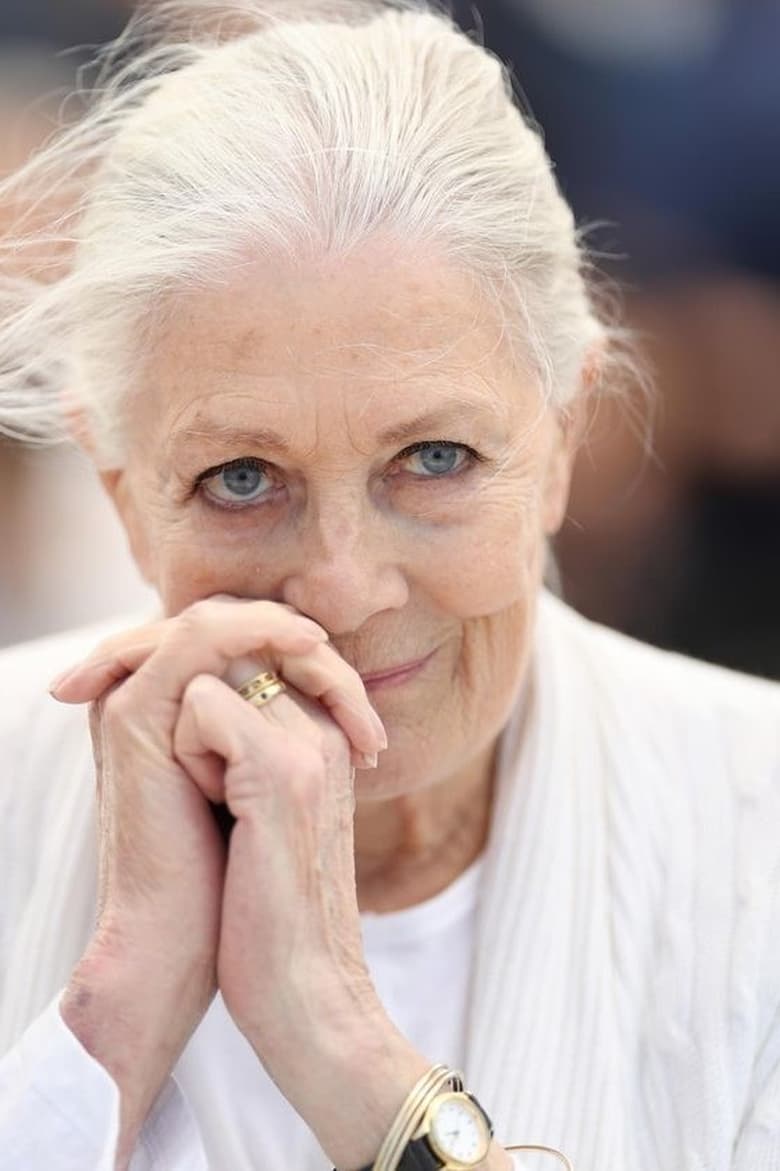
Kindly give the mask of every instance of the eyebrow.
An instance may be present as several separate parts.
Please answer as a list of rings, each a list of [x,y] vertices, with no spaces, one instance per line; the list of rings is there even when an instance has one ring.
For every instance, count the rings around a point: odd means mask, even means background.
[[[204,420],[201,424],[188,426],[178,429],[171,434],[166,446],[169,450],[183,443],[187,444],[194,440],[205,440],[212,444],[223,444],[229,446],[248,444],[284,454],[289,453],[291,449],[288,441],[279,433],[269,428],[237,427],[228,424],[219,424],[210,420]]]
[[[247,443],[268,451],[286,455],[291,452],[290,442],[278,432],[270,428],[237,427],[205,420],[200,425],[181,428],[170,436],[168,447],[193,440],[207,440],[211,442],[237,446]],[[466,423],[475,418],[489,416],[495,420],[499,418],[499,412],[481,404],[466,404],[458,402],[424,412],[402,423],[384,430],[376,436],[376,442],[379,447],[402,443],[425,431],[433,433],[436,439],[444,435],[435,435],[436,431],[460,422],[459,413],[464,413]]]
[[[470,403],[457,403],[429,410],[403,423],[381,432],[377,437],[378,445],[384,446],[403,442],[422,432],[431,432],[437,438],[444,437],[435,434],[437,430],[449,427],[461,421],[458,413],[463,413],[465,417],[463,421],[468,422],[475,418],[489,416],[495,420],[498,412],[482,404]]]

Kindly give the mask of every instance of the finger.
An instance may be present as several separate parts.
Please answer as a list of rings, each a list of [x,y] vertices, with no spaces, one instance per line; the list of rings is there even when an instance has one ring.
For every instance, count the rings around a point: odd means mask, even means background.
[[[360,677],[331,646],[315,647],[305,656],[281,655],[278,670],[288,684],[292,685],[298,693],[325,709],[340,727],[352,744],[356,754],[356,767],[375,767],[377,753],[387,747],[387,738],[380,718],[370,704]],[[223,678],[235,690],[240,691],[242,686],[260,673],[270,670],[270,663],[263,663],[257,655],[232,660]],[[371,764],[364,763],[364,756],[373,759]]]
[[[116,674],[120,678],[134,672],[158,646],[163,633],[176,618],[167,618],[151,623],[146,623],[117,634],[100,642],[85,658],[58,674],[48,686],[54,694],[71,678],[95,667],[101,667],[116,662]],[[304,620],[304,628],[310,629],[320,641],[327,641],[328,635],[322,627],[287,603],[272,603],[286,613],[298,616]],[[235,597],[230,595],[214,595],[213,600],[229,603],[233,605],[252,604],[252,599]]]
[[[365,698],[349,699],[344,704],[334,703],[331,710],[318,699],[318,694],[328,693],[329,681],[326,671],[318,673],[316,666],[311,666],[308,680],[304,671],[296,672],[294,664],[298,659],[294,656],[282,656],[279,673],[293,690],[295,703],[314,719],[319,712],[326,718],[332,718],[350,742],[353,763],[356,768],[377,768],[377,754],[388,744],[381,722]],[[258,675],[268,670],[268,665],[261,662],[257,656],[248,656],[231,662],[223,680],[234,690],[240,692],[241,687]],[[329,654],[335,661],[333,665],[337,672],[343,669],[352,671],[331,647]],[[319,648],[315,647],[307,658],[318,653]],[[292,675],[297,675],[300,686],[293,682]],[[303,688],[308,683],[308,693]],[[287,705],[283,700],[282,709]]]
[[[311,722],[290,696],[281,695],[274,700],[275,714],[271,720],[240,697],[222,681],[204,674],[192,680],[186,689],[174,735],[174,755],[210,801],[227,804],[234,816],[240,816],[262,796],[263,779],[269,776],[294,779],[297,769],[309,769],[317,750],[303,738],[311,732]]]
[[[245,607],[236,607],[233,603],[238,600],[223,598],[195,604],[180,616],[124,633],[103,643],[84,660],[54,682],[51,693],[61,702],[82,703],[97,698],[112,685],[143,669],[167,643],[175,644],[179,671],[172,670],[163,678],[166,685],[164,698],[178,698],[189,680],[199,671],[222,674],[236,646],[253,649],[271,647],[279,653],[303,654],[327,639],[327,633],[315,623],[283,606],[268,602],[247,602]]]
[[[212,700],[209,681],[220,684],[213,676],[198,676],[189,686],[184,696],[173,739],[174,757],[210,801],[220,805],[225,802],[224,777],[226,754],[217,753],[212,746],[212,738],[209,734],[209,710],[221,709],[220,696],[216,702]]]
[[[177,702],[190,680],[197,674],[225,675],[237,661],[254,651],[256,660],[260,651],[269,668],[277,670],[301,692],[322,703],[343,730],[357,752],[371,757],[388,746],[384,725],[370,703],[360,676],[327,642],[327,633],[317,624],[288,607],[272,602],[220,597],[197,603],[178,617],[137,629],[102,643],[92,655],[59,682],[55,697],[64,702],[80,703],[92,700],[134,672],[148,689],[149,700]]]
[[[70,666],[52,679],[48,691],[58,699],[70,694],[72,681],[78,681],[88,673],[99,668],[105,669],[107,680],[118,682],[136,669],[153,651],[159,643],[166,624],[165,620],[133,628],[100,643],[81,661]],[[103,690],[110,686],[108,681]]]
[[[314,647],[306,656],[285,655],[281,664],[283,675],[298,690],[321,703],[341,727],[356,749],[370,755],[387,748],[388,743],[384,725],[369,700],[361,676],[328,644]]]

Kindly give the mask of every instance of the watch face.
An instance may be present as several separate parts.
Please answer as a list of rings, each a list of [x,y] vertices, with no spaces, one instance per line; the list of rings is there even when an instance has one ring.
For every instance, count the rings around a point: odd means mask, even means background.
[[[438,1155],[446,1161],[462,1164],[466,1167],[475,1166],[487,1156],[490,1143],[490,1135],[482,1112],[467,1096],[455,1093],[441,1097],[430,1120],[429,1141]]]

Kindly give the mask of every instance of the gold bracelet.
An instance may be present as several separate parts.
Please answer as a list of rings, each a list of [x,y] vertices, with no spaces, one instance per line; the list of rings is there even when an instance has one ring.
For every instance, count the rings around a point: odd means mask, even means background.
[[[574,1171],[574,1166],[565,1154],[555,1148],[541,1145],[526,1144],[503,1147],[507,1151],[536,1151],[545,1152],[551,1154],[562,1162],[567,1171]]]
[[[437,1064],[420,1077],[411,1090],[402,1104],[382,1144],[372,1167],[372,1171],[396,1171],[398,1157],[393,1161],[398,1142],[398,1136],[405,1130],[410,1107],[421,1092],[425,1092],[432,1084],[438,1084],[439,1079],[448,1072],[445,1065]]]
[[[425,1114],[429,1104],[449,1082],[453,1090],[461,1090],[463,1085],[462,1072],[449,1069],[446,1065],[438,1064],[421,1077],[412,1089],[401,1107],[385,1139],[373,1164],[372,1171],[396,1171],[406,1147]]]
[[[425,1083],[421,1084],[409,1095],[388,1138],[386,1171],[396,1171],[407,1145],[425,1112],[428,1104],[450,1081],[449,1071],[445,1068],[434,1077],[429,1077]]]

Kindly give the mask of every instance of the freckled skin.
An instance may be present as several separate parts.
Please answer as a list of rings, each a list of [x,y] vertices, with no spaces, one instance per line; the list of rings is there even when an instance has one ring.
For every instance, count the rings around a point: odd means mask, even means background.
[[[158,335],[131,406],[126,467],[103,476],[123,518],[138,562],[158,590],[169,615],[214,592],[288,602],[326,627],[336,648],[365,675],[437,652],[422,672],[408,683],[371,694],[391,743],[377,770],[357,773],[356,862],[361,906],[402,905],[433,893],[466,867],[483,846],[488,826],[494,749],[526,670],[546,535],[556,530],[564,514],[572,452],[555,415],[541,407],[532,379],[511,364],[494,317],[467,277],[433,257],[410,256],[378,243],[345,260],[328,259],[295,271],[258,263],[241,269],[240,279],[183,299]],[[192,480],[211,466],[251,456],[271,466],[272,499],[229,512],[189,494]],[[421,477],[398,454],[412,442],[445,440],[474,447],[486,460],[450,477]],[[445,424],[390,446],[377,444],[377,434],[435,408],[449,409]],[[273,427],[290,445],[283,456],[250,439],[224,441],[217,429],[225,425],[250,432]]]

